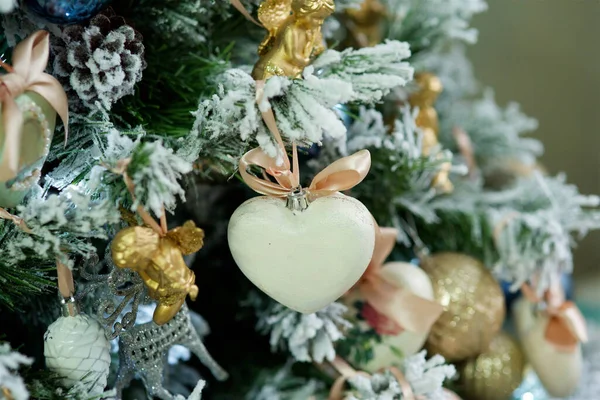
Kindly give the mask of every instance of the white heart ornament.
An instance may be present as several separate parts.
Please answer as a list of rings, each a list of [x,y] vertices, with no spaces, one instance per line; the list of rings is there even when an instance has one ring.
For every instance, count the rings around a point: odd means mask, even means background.
[[[564,351],[557,348],[545,339],[545,331],[549,320],[548,316],[535,312],[534,305],[525,298],[520,298],[513,307],[516,329],[524,352],[529,362],[535,371],[547,392],[553,397],[566,398],[575,391],[581,378],[583,364],[581,347],[580,343],[573,352]]]
[[[228,232],[229,247],[236,263],[249,280],[265,293],[285,306],[302,313],[314,313],[337,299],[354,285],[366,270],[373,253],[375,241],[375,226],[373,218],[365,206],[357,200],[339,193],[315,199],[304,211],[293,211],[286,207],[286,201],[278,198],[263,196],[250,199],[237,208],[229,221]]]

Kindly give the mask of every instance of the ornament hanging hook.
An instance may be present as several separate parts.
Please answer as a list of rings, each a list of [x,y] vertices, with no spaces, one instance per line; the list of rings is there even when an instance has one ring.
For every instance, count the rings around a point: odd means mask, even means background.
[[[414,250],[418,258],[422,260],[430,255],[430,251],[428,248],[420,238],[416,227],[416,223],[413,215],[409,213],[406,218],[404,225],[405,231],[413,242],[414,246]]]

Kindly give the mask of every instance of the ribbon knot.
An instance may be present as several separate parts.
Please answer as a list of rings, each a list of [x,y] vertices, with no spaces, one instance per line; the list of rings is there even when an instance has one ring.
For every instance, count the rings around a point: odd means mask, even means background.
[[[292,148],[293,160],[291,165],[281,135],[277,127],[272,109],[269,107],[261,112],[263,120],[275,139],[282,158],[279,163],[259,148],[252,149],[242,156],[239,163],[239,171],[242,178],[248,186],[258,193],[274,197],[285,197],[300,187],[298,155],[297,154],[297,145],[293,143]],[[352,155],[337,160],[318,173],[306,190],[311,200],[316,198],[330,195],[336,192],[350,189],[360,183],[366,176],[370,168],[371,160],[369,150],[362,150]],[[256,102],[261,105],[264,94],[264,81],[256,81],[256,87],[257,91]],[[257,177],[247,171],[252,166],[260,167],[264,172],[263,177]],[[272,182],[266,175],[273,177],[276,182]]]
[[[0,76],[1,89],[0,90],[0,97],[3,101],[10,97],[14,98],[24,93],[27,85],[25,78],[13,72],[2,76]]]
[[[4,148],[0,165],[0,181],[6,181],[16,177],[19,167],[19,157],[21,141],[21,130],[23,122],[23,116],[16,102],[16,97],[28,91],[36,93],[45,99],[54,109],[60,117],[65,127],[65,141],[68,133],[68,104],[66,95],[60,83],[52,76],[44,72],[48,61],[49,53],[49,33],[44,31],[37,31],[21,42],[13,49],[13,66],[2,65],[9,73],[0,77],[0,98],[2,126],[4,130]]]
[[[330,390],[328,400],[344,400],[344,387],[347,381],[356,376],[361,375],[369,379],[371,375],[363,371],[358,371],[351,367],[345,360],[338,356],[331,363],[332,366],[340,376],[335,381]],[[404,400],[426,400],[421,396],[415,396],[412,387],[400,369],[393,366],[388,368],[382,368],[377,372],[382,373],[388,370],[397,381],[400,386]]]
[[[440,316],[444,309],[439,303],[421,297],[409,290],[399,286],[390,280],[386,274],[384,262],[393,249],[398,232],[395,228],[377,228],[374,253],[367,269],[357,286],[367,303],[363,311],[369,322],[375,322],[374,328],[381,334],[398,334],[405,330],[420,333],[426,333]]]
[[[585,320],[579,309],[574,302],[565,300],[565,296],[564,291],[557,276],[552,276],[548,290],[545,293],[544,298],[547,307],[544,312],[548,317],[548,321],[545,331],[545,339],[554,346],[557,350],[565,352],[574,352],[579,343],[586,343],[588,340],[587,328]],[[538,297],[533,289],[529,285],[525,284],[521,288],[524,296],[532,303],[538,303],[543,300]]]

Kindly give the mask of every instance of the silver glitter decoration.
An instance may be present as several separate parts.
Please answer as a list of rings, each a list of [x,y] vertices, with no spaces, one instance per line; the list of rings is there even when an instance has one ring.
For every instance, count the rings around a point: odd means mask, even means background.
[[[176,345],[184,346],[204,363],[218,380],[226,380],[228,375],[209,354],[202,341],[201,336],[207,333],[207,326],[200,324],[198,332],[186,303],[172,320],[160,326],[151,321],[135,325],[140,305],[154,302],[147,295],[145,286],[138,274],[127,269],[118,268],[113,264],[110,243],[105,253],[104,260],[100,263],[97,256],[87,262],[80,274],[87,282],[86,287],[78,296],[84,296],[91,291],[109,289],[110,298],[101,302],[97,314],[99,321],[104,325],[107,337],[111,339],[118,338],[119,367],[115,387],[119,400],[123,390],[135,376],[141,378],[149,398],[156,398],[164,400],[179,400],[184,398],[179,395],[173,395],[163,387],[163,377],[167,364],[169,349]],[[200,380],[188,400],[198,400],[205,382]],[[108,272],[104,274],[99,274],[106,265]],[[119,304],[115,305],[114,297],[120,297]],[[131,310],[124,311],[131,303]]]
[[[111,299],[104,300],[99,306],[97,312],[97,318],[105,327],[107,337],[111,340],[119,336],[122,331],[131,328],[135,323],[140,302],[145,297],[145,286],[138,274],[130,270],[117,268],[113,262],[111,252],[111,246],[109,245],[106,250],[103,262],[99,263],[97,258],[87,263],[81,272],[82,277],[89,282],[88,287],[84,294],[100,286],[107,285],[113,295]],[[96,272],[100,270],[105,262],[110,270],[107,274],[99,274]],[[122,312],[131,302],[131,311],[127,311],[119,321]],[[123,297],[116,307],[113,298],[116,297]],[[87,271],[90,265],[94,267],[95,271]]]
[[[181,309],[172,320],[161,326],[156,325],[153,321],[122,331],[119,337],[119,357],[120,363],[115,387],[119,398],[122,391],[136,375],[141,377],[149,397],[155,397],[165,400],[173,400],[178,398],[166,390],[162,385],[164,369],[169,348],[177,344],[185,346],[200,359],[203,364],[208,367],[216,378],[224,381],[228,376],[227,372],[222,369],[207,351],[192,323],[186,303]]]

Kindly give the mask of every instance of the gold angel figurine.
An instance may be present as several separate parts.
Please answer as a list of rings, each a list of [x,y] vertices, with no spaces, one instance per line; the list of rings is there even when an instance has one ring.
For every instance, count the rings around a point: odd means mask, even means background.
[[[349,33],[348,47],[371,47],[380,43],[382,39],[381,23],[386,14],[386,7],[378,0],[364,0],[358,9],[352,8],[348,8],[345,12],[347,21],[347,25]]]
[[[304,68],[310,63],[311,58],[321,53],[325,49],[321,30],[322,23],[335,9],[333,0],[265,0],[260,6],[258,12],[258,18],[269,32],[259,47],[259,60],[254,67],[251,75],[257,80],[264,80],[273,76],[285,76],[293,78],[300,77]]]
[[[157,301],[157,306],[153,315],[153,319],[156,324],[161,325],[171,320],[179,310],[183,304],[187,295],[194,301],[198,293],[198,288],[195,284],[195,274],[186,266],[183,256],[197,252],[203,245],[204,234],[202,229],[196,227],[192,221],[187,221],[184,225],[169,231],[163,237],[149,227],[137,226],[123,229],[114,238],[112,244],[112,257],[116,266],[120,268],[129,268],[138,273],[147,287],[149,296]]]
[[[437,112],[434,107],[435,102],[443,89],[442,83],[438,77],[430,73],[419,73],[415,75],[415,81],[420,89],[410,96],[409,101],[412,107],[419,107],[419,112],[416,118],[416,125],[421,128],[423,134],[422,154],[428,156],[433,148],[438,145],[439,125]],[[449,179],[449,175],[451,166],[450,162],[444,162],[441,166],[439,171],[432,181],[433,186],[443,192],[449,192],[453,190],[453,186]]]

